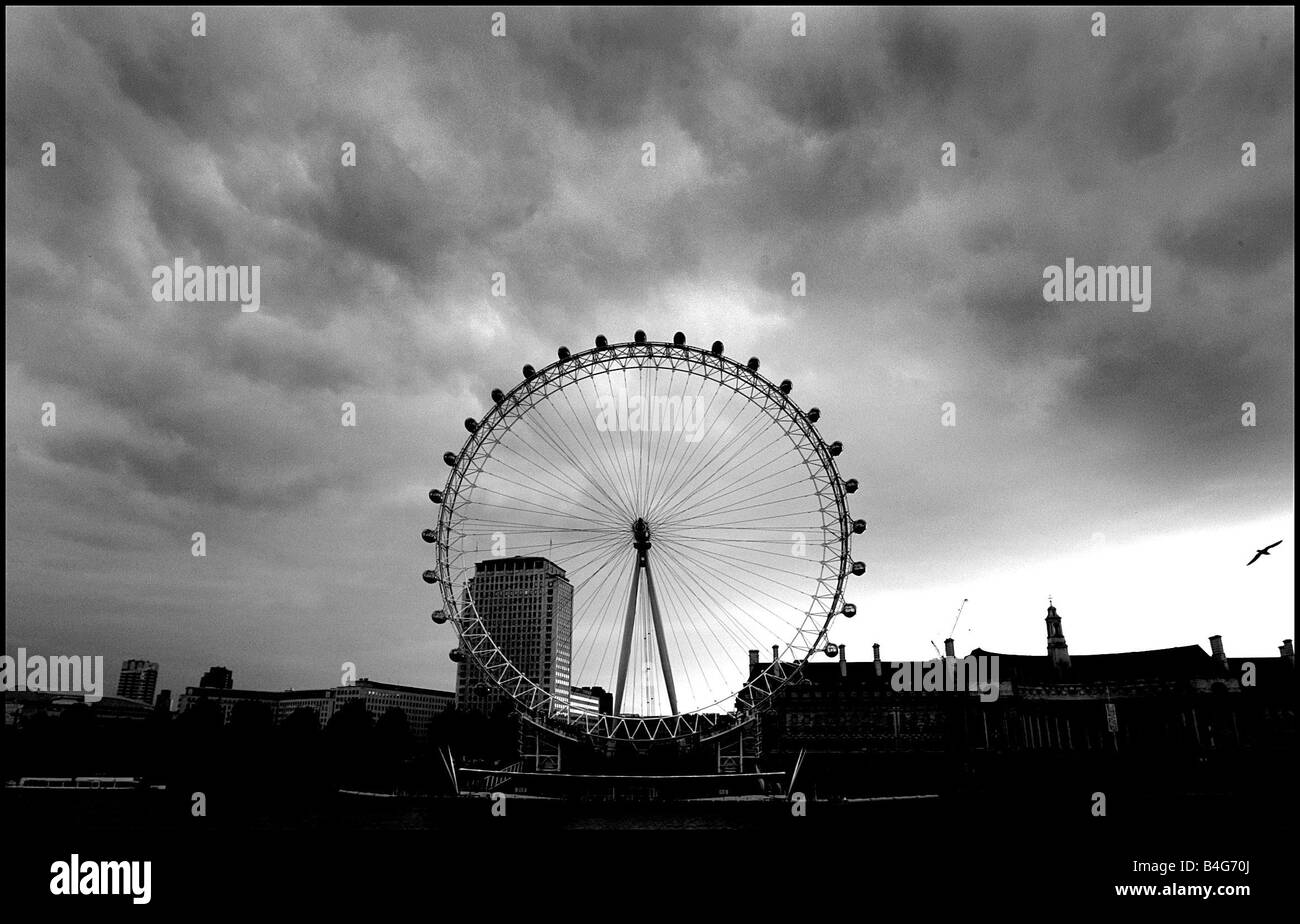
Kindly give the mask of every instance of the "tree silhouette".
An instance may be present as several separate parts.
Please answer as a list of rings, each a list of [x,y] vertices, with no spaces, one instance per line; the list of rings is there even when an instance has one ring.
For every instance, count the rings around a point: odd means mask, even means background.
[[[346,704],[332,715],[325,730],[325,759],[334,766],[335,772],[334,778],[339,786],[351,788],[370,784],[366,768],[371,752],[374,728],[364,700],[355,699]]]

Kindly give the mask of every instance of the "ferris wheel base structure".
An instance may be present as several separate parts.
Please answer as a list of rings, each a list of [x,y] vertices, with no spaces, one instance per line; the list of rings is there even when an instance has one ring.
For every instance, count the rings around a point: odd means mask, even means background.
[[[517,714],[519,740],[516,758],[492,768],[459,765],[449,750],[443,754],[444,765],[457,793],[492,792],[525,793],[532,796],[598,797],[623,799],[706,798],[731,795],[778,797],[790,791],[789,785],[798,775],[802,760],[762,761],[761,724],[752,719],[697,739],[677,739],[670,748],[663,742],[596,741],[585,736],[549,727],[519,710]]]
[[[797,406],[790,379],[775,383],[760,373],[757,357],[743,364],[726,356],[720,340],[707,349],[691,346],[679,331],[670,342],[651,341],[639,330],[631,342],[612,344],[603,336],[582,353],[559,348],[557,361],[541,369],[525,364],[522,381],[508,392],[494,388],[487,413],[464,421],[469,435],[460,450],[443,454],[450,471],[445,487],[428,492],[440,509],[436,528],[423,530],[424,541],[436,544],[436,563],[423,578],[440,589],[444,606],[433,614],[434,623],[452,622],[459,638],[451,659],[468,663],[533,722],[563,738],[641,745],[688,739],[708,741],[753,719],[784,686],[796,679],[806,659],[834,648],[828,636],[834,617],[857,612],[843,597],[846,577],[864,573],[866,565],[851,558],[851,536],[865,531],[866,522],[849,518],[847,498],[859,485],[840,477],[836,463],[843,445],[822,440],[816,426],[822,412]],[[552,659],[541,666],[521,652],[519,638],[531,625],[480,577],[487,536],[519,553],[553,561],[567,587],[568,610],[546,610],[547,637],[533,642]],[[582,683],[612,691],[612,714],[577,712],[567,690]],[[745,657],[771,645],[772,661],[750,672]],[[668,426],[657,416],[666,407]]]

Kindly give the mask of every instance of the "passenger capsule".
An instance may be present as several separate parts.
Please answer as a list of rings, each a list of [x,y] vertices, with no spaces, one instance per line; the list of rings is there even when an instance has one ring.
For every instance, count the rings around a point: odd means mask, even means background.
[[[433,543],[436,539],[436,532],[432,529],[425,528],[422,532],[422,538],[427,543]]]
[[[866,566],[864,562],[859,561],[855,561],[852,566],[852,573],[856,576],[861,576],[865,574]]]
[[[674,334],[673,342],[675,346],[681,347],[686,345],[686,337],[684,333],[679,331]]]
[[[444,497],[443,492],[437,489],[432,489],[429,493],[429,497],[432,503],[437,504],[443,503]]]
[[[714,356],[723,356],[724,348],[723,341],[715,341],[712,345],[711,351]]]
[[[602,350],[608,347],[608,339],[603,335],[598,335],[595,340],[595,344],[596,348]]]
[[[851,494],[857,491],[859,484],[857,479],[851,478],[844,483],[844,488],[845,492]]]
[[[779,388],[782,394],[787,395],[791,393],[793,386],[792,380],[786,379],[780,383]]]
[[[467,431],[474,434],[478,428],[478,424],[476,420],[472,418],[465,418],[464,425]]]
[[[436,572],[432,570],[425,570],[422,575],[424,582],[431,584],[437,583],[438,578]]]
[[[857,519],[853,521],[852,527],[854,534],[861,534],[865,532],[867,525],[865,519]]]
[[[522,371],[526,380],[531,380],[536,374],[535,368],[530,364],[525,364]]]
[[[497,388],[492,390],[491,395],[492,399],[496,405],[502,404],[505,398],[505,394],[501,389]]]
[[[460,648],[456,648],[449,651],[449,658],[454,662],[459,663],[464,660],[464,654]]]
[[[448,621],[448,617],[445,611],[441,609],[433,611],[431,615],[431,619],[435,624],[440,625],[444,624]]]
[[[810,422],[815,423],[819,421],[820,417],[820,410],[816,407],[808,409],[807,417]]]
[[[747,361],[747,366],[751,372],[757,372],[760,366],[760,360],[756,357],[752,357]]]
[[[841,454],[843,449],[843,444],[839,441],[833,441],[828,448],[831,455],[833,456],[837,456]]]
[[[456,453],[449,451],[444,454],[443,458],[446,465],[454,467],[457,463],[458,459]]]
[[[826,645],[824,650],[826,655],[831,658],[835,658],[838,657],[840,650],[839,646],[833,643],[830,643]]]
[[[855,604],[845,603],[842,609],[842,614],[847,618],[851,618],[857,614],[857,608]]]
[[[637,344],[644,344],[646,341],[646,333],[642,330],[637,330],[634,334],[634,342]]]
[[[571,354],[568,348],[564,346],[559,346],[557,353],[558,357],[561,361],[565,361],[570,358]]]

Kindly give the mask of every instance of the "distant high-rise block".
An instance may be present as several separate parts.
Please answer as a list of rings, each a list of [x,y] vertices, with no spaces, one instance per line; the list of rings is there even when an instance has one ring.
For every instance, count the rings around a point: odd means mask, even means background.
[[[514,557],[478,561],[466,591],[490,636],[503,653],[520,672],[554,697],[551,712],[568,714],[570,701],[573,589],[563,569],[543,557]],[[456,707],[489,713],[507,696],[483,677],[468,657],[457,666]]]
[[[118,697],[153,705],[159,666],[157,662],[133,659],[124,661],[120,673],[117,691]]]
[[[224,666],[214,666],[202,675],[199,686],[203,688],[222,689],[233,689],[233,673]]]
[[[576,716],[584,715],[595,716],[613,714],[613,695],[597,685],[589,687],[572,687],[570,698],[570,716]]]

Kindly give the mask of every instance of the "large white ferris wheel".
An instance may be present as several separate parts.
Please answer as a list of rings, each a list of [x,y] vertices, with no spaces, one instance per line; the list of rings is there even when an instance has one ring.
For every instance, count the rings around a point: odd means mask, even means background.
[[[535,719],[601,739],[647,741],[687,737],[724,729],[753,715],[819,651],[835,653],[827,635],[835,615],[854,616],[855,606],[843,601],[846,577],[866,569],[851,557],[851,536],[865,531],[865,521],[851,519],[846,502],[858,482],[840,478],[835,462],[842,445],[824,442],[817,431],[818,409],[802,410],[791,397],[792,383],[767,380],[754,357],[744,365],[726,357],[721,341],[706,349],[690,346],[680,331],[671,343],[650,341],[638,330],[633,342],[611,344],[601,335],[593,349],[574,354],[561,346],[558,360],[540,370],[524,365],[522,382],[508,392],[493,390],[493,405],[482,418],[465,420],[469,436],[461,450],[443,456],[451,470],[444,488],[429,492],[440,508],[437,527],[423,532],[436,549],[436,564],[423,577],[440,588],[444,604],[433,619],[453,622],[460,639],[452,660],[466,660]],[[554,648],[544,653],[556,670],[540,676],[535,664],[520,662],[518,629],[501,617],[502,597],[474,578],[492,560],[517,556],[535,566],[541,558],[563,570],[562,604],[549,618],[566,621],[571,600],[571,626],[548,627]],[[600,687],[612,694],[613,712],[598,714],[573,709],[570,687]]]

